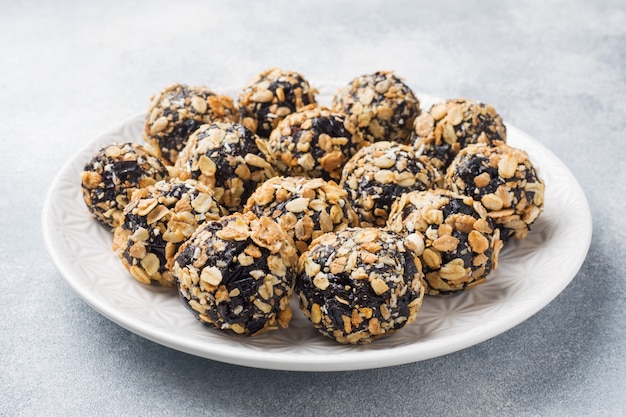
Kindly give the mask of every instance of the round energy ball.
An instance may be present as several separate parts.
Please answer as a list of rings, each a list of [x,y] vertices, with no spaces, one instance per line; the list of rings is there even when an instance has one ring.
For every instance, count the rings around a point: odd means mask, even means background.
[[[393,333],[414,321],[421,306],[425,290],[421,264],[416,254],[405,245],[402,237],[393,232],[377,228],[347,228],[342,231],[327,233],[313,241],[308,251],[299,258],[299,275],[296,281],[296,292],[299,298],[301,309],[305,315],[321,333],[341,343],[348,344],[366,344],[382,336]]]
[[[212,188],[217,201],[231,212],[240,211],[248,198],[259,184],[276,175],[262,150],[266,150],[265,141],[261,140],[249,130],[239,123],[215,123],[202,126],[191,135],[186,146],[181,152],[175,166],[178,177],[182,179],[194,178]]]
[[[136,192],[132,200],[125,209],[123,222],[115,229],[113,246],[124,266],[136,280],[145,284],[156,283],[169,288],[175,284],[171,274],[171,270],[176,252],[182,243],[191,236],[197,227],[207,221],[216,219],[226,213],[213,197],[212,191],[205,185],[194,180],[182,181],[174,178],[168,181],[160,181],[153,185]]]
[[[339,90],[333,98],[331,109],[336,112],[345,114],[361,133],[366,141],[373,142],[386,140],[409,144],[411,131],[415,119],[420,113],[419,100],[407,85],[390,71],[379,71],[372,74],[363,75],[354,79],[343,88]]]
[[[176,279],[180,296],[183,302],[198,320],[205,324],[218,329],[246,335],[257,335],[266,331],[288,326],[292,313],[289,303],[292,295],[297,261],[296,250],[287,234],[267,216],[256,217],[252,212],[244,214],[238,213],[205,224],[180,248],[174,263],[173,272]]]
[[[497,114],[494,108],[490,105],[467,99],[461,98],[457,99],[450,99],[432,106],[427,112],[423,112],[415,121],[412,140],[417,149],[423,148],[422,153],[430,158],[433,165],[443,173],[460,150],[468,145],[477,143],[495,145],[506,142],[506,128],[501,117]]]
[[[341,182],[342,187],[346,190],[349,201],[359,217],[362,226],[385,226],[392,203],[403,194],[412,191],[430,189],[435,185],[439,177],[436,171],[425,157],[417,155],[413,147],[393,142],[381,141],[362,148],[352,157],[344,167]]]
[[[503,244],[498,230],[482,205],[470,197],[459,195],[447,190],[438,189],[404,194],[393,206],[388,222],[388,228],[406,237],[406,245],[420,256],[427,285],[427,295],[449,295],[468,289],[485,281],[488,274],[497,267],[498,256]]]
[[[118,226],[122,219],[124,209],[131,199],[133,192],[167,178],[168,172],[160,160],[148,152],[142,145],[135,143],[115,143],[103,147],[86,163],[81,174],[82,195],[87,206],[92,215],[101,223],[112,228]]]
[[[262,72],[249,81],[240,93],[238,99],[238,106],[241,122],[249,129],[263,138],[268,138],[271,132],[285,116],[295,112],[310,104],[316,104],[315,96],[317,92],[301,74],[293,71],[287,71],[275,68],[271,68]]]
[[[190,134],[203,124],[215,122],[236,122],[238,118],[238,112],[231,98],[224,95],[219,95],[206,86],[190,86],[183,84],[176,83],[170,85],[160,92],[152,97],[147,112],[144,131],[144,138],[167,164],[173,165],[176,161],[178,154],[184,147]]]
[[[291,114],[281,121],[271,134],[268,143],[268,150],[274,166],[282,173],[287,176],[297,176],[320,177],[326,180],[340,181],[343,166],[356,152],[360,147],[369,143],[364,143],[353,124],[343,115],[333,113],[326,108],[310,106],[296,113]]]
[[[324,233],[340,230],[349,226],[356,226],[358,223],[356,215],[347,200],[347,193],[333,182],[327,182],[320,178],[311,179],[303,177],[275,177],[262,184],[251,196],[246,204],[245,211],[250,211],[259,216],[265,215],[275,220],[289,235],[294,241],[299,253],[306,251],[311,241]]]
[[[446,187],[458,193],[469,196],[482,203],[501,232],[502,240],[512,237],[519,240],[525,238],[534,222],[542,212],[544,201],[545,183],[539,176],[527,153],[523,150],[506,145],[491,146],[475,144],[461,150],[448,169],[444,180]]]

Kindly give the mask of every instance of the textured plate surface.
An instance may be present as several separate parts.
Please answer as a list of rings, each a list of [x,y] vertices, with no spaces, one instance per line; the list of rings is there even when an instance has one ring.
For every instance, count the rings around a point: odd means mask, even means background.
[[[127,141],[141,142],[144,115],[137,115],[96,138],[67,162],[54,181],[47,195],[43,211],[43,234],[51,257],[65,280],[91,307],[121,326],[154,342],[195,355],[229,363],[269,369],[312,371],[329,371],[363,369],[408,363],[444,355],[487,340],[515,326],[539,311],[559,294],[575,276],[585,258],[591,239],[591,214],[583,192],[573,175],[559,159],[537,141],[513,126],[507,124],[509,144],[526,150],[546,184],[545,209],[526,239],[519,242],[508,242],[501,254],[498,270],[490,275],[486,283],[458,296],[442,299],[427,297],[415,323],[388,337],[364,346],[342,346],[320,335],[300,312],[294,299],[294,317],[289,328],[271,332],[256,337],[240,338],[209,329],[197,322],[179,301],[175,290],[144,286],[131,278],[111,249],[112,234],[90,216],[81,197],[80,174],[84,165],[100,147],[114,142]],[[320,88],[320,102],[327,105],[335,89],[328,86]],[[423,108],[428,108],[435,98],[418,94]]]

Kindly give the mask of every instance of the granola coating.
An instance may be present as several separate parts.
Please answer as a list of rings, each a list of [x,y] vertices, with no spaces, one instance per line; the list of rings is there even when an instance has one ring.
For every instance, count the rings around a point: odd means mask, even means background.
[[[372,74],[368,74],[357,77],[336,93],[332,102],[332,110],[346,115],[362,134],[365,140],[370,142],[383,141],[393,141],[408,144],[410,139],[411,130],[415,119],[420,113],[420,104],[418,99],[409,87],[404,83],[402,79],[394,75],[392,71],[379,71]]]
[[[245,211],[251,211],[258,216],[264,215],[273,218],[287,232],[294,241],[299,253],[305,252],[312,240],[327,232],[338,231],[349,226],[356,226],[358,222],[356,215],[347,200],[347,193],[333,182],[327,182],[320,178],[312,179],[301,177],[275,177],[262,184],[251,196],[246,204]]]
[[[165,287],[174,286],[171,270],[176,252],[182,243],[189,238],[198,226],[209,220],[217,219],[227,213],[213,197],[212,190],[205,185],[194,180],[181,180],[174,178],[168,181],[160,181],[153,185],[136,192],[124,212],[124,219],[120,226],[115,229],[113,246],[124,266],[136,280],[145,284],[159,284]]]
[[[213,189],[215,197],[219,203],[231,212],[240,211],[248,198],[259,184],[276,175],[265,154],[266,143],[241,124],[237,123],[214,123],[200,126],[190,137],[186,146],[181,152],[173,170],[180,179],[194,178]]]
[[[279,172],[287,176],[297,176],[320,177],[326,180],[340,181],[343,166],[356,152],[359,148],[367,144],[357,132],[353,124],[343,115],[337,114],[324,107],[310,106],[288,116],[272,131],[268,144],[268,148],[273,164]]]
[[[83,199],[92,215],[101,223],[111,228],[118,227],[123,217],[123,211],[131,199],[133,192],[167,178],[168,172],[166,168],[158,158],[148,152],[141,144],[133,143],[114,143],[103,147],[86,163],[81,174],[81,182]]]
[[[288,236],[276,222],[265,216],[258,217],[250,212],[244,214],[238,213],[204,224],[194,234],[178,251],[173,269],[181,299],[185,305],[200,322],[216,329],[247,335],[256,335],[288,325],[292,315],[289,303],[292,295],[297,261],[296,249]]]
[[[448,166],[459,151],[468,145],[477,143],[494,145],[506,142],[506,128],[502,119],[491,105],[463,98],[445,100],[432,106],[427,112],[423,112],[415,121],[412,139],[414,146],[418,149],[423,148],[423,154],[429,157],[434,166],[444,174]]]
[[[421,264],[416,254],[405,245],[402,237],[393,232],[377,228],[347,228],[342,231],[327,233],[313,241],[308,251],[301,255],[299,263],[299,273],[296,283],[296,292],[299,298],[300,306],[305,315],[322,334],[344,344],[365,344],[385,335],[392,334],[415,320],[420,309],[425,290]]]
[[[394,204],[388,220],[388,228],[405,236],[407,246],[416,252],[421,259],[427,287],[427,295],[450,295],[473,287],[485,281],[488,274],[497,267],[498,257],[503,244],[500,238],[500,231],[496,228],[481,203],[469,197],[456,194],[448,190],[439,189],[413,192],[404,195]]]
[[[362,226],[385,226],[392,205],[402,194],[412,191],[429,189],[436,185],[439,177],[427,158],[416,154],[414,147],[393,142],[381,141],[360,149],[348,162],[343,169],[341,184],[346,191],[351,205],[357,213]]]
[[[544,203],[545,183],[539,176],[526,151],[506,145],[494,146],[475,144],[461,150],[448,169],[445,178],[445,186],[455,192],[469,196],[478,201],[487,209],[488,215],[499,229],[503,240],[511,238],[520,239],[525,238],[532,225],[542,212]]]
[[[178,154],[184,147],[190,134],[197,129],[200,125],[215,122],[236,122],[238,118],[238,113],[231,97],[216,93],[206,86],[190,86],[178,83],[174,83],[152,97],[147,112],[143,137],[166,163],[171,165],[175,164]]]
[[[292,71],[287,71],[276,68],[271,68],[260,73],[247,83],[238,96],[238,107],[241,122],[249,129],[263,138],[268,138],[273,130],[284,117],[299,110],[308,105],[316,103],[315,95],[318,91],[310,85],[308,81],[299,73]]]

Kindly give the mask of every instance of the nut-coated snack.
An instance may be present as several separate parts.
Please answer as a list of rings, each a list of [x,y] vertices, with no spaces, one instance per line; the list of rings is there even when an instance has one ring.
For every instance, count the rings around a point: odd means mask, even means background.
[[[361,133],[366,141],[372,142],[381,141],[393,141],[408,144],[415,119],[420,113],[420,102],[408,85],[391,71],[379,71],[372,74],[368,74],[357,77],[337,92],[333,98],[331,109],[336,112],[345,114]]]
[[[435,186],[439,178],[439,174],[432,166],[427,158],[417,155],[413,147],[393,142],[380,141],[360,149],[348,162],[344,167],[340,185],[347,191],[348,199],[359,217],[361,226],[373,226],[384,227],[386,223],[392,204],[404,193],[429,189]]]
[[[416,252],[422,261],[425,280],[428,285],[427,295],[450,295],[473,287],[485,281],[488,274],[497,267],[498,257],[503,244],[500,238],[500,231],[494,225],[481,203],[469,197],[456,194],[447,190],[438,189],[405,194],[394,204],[388,222],[388,228],[405,236],[407,246]]]
[[[86,163],[81,174],[81,182],[83,198],[90,212],[98,221],[107,226],[113,228],[119,225],[123,217],[123,211],[131,199],[133,192],[167,178],[169,172],[159,159],[148,152],[141,144],[133,143],[114,143],[103,147]]]
[[[249,212],[244,214],[238,213],[205,223],[194,234],[180,249],[175,260],[173,270],[181,299],[197,319],[208,326],[238,334],[256,335],[288,325],[293,314],[289,304],[292,295],[297,261],[296,250],[288,235],[276,222],[265,216],[258,217]]]
[[[545,184],[538,174],[526,151],[506,145],[491,146],[475,144],[462,149],[448,169],[444,180],[446,187],[458,193],[469,196],[481,202],[488,212],[488,216],[493,219],[495,224],[501,231],[502,240],[512,237],[519,240],[525,238],[532,225],[542,212],[544,203]]]
[[[241,211],[248,198],[260,184],[276,175],[265,154],[266,143],[241,124],[237,123],[214,123],[200,126],[190,137],[186,146],[180,154],[173,171],[181,179],[194,178],[213,189],[216,200],[230,212]]]
[[[236,122],[238,118],[238,113],[232,99],[227,96],[218,94],[206,86],[190,86],[178,83],[174,83],[152,97],[147,112],[143,136],[165,163],[171,165],[175,164],[179,152],[184,148],[190,134],[203,124],[218,122]]]
[[[198,226],[209,220],[214,220],[227,213],[213,197],[212,191],[205,185],[194,180],[183,181],[175,178],[168,181],[162,181],[136,192],[125,210],[123,222],[114,231],[113,249],[119,256],[124,266],[136,280],[145,284],[159,284],[168,288],[174,285],[174,280],[171,274],[171,270],[176,252],[182,243],[191,236]]]
[[[272,218],[290,235],[300,253],[305,252],[312,240],[327,232],[338,231],[349,226],[358,226],[357,218],[347,199],[347,193],[333,182],[327,182],[320,178],[313,179],[302,177],[274,177],[263,184],[250,196],[244,211],[251,211],[258,216],[264,215]]]
[[[385,335],[389,335],[412,323],[420,310],[425,289],[421,264],[416,254],[406,246],[403,238],[396,233],[378,228],[347,228],[342,231],[327,233],[313,241],[308,251],[301,255],[299,263],[299,274],[296,283],[296,292],[299,298],[300,306],[305,315],[322,334],[344,344],[365,344]]]

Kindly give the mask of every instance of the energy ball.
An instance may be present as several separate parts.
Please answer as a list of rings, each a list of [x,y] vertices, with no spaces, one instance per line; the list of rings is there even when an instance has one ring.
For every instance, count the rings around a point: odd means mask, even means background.
[[[428,111],[421,114],[415,121],[413,139],[414,146],[419,149],[423,147],[423,154],[429,157],[434,166],[443,173],[460,150],[470,144],[483,144],[496,145],[506,142],[506,128],[501,117],[497,114],[494,108],[490,105],[467,99],[460,98],[458,99],[450,99],[432,106]]]
[[[417,155],[413,147],[393,142],[381,141],[361,149],[348,161],[343,170],[341,184],[347,192],[349,202],[357,213],[362,226],[385,226],[389,212],[394,201],[403,194],[411,191],[431,189],[435,184],[439,177],[436,171],[425,157]]]
[[[320,178],[312,179],[301,177],[276,177],[267,181],[258,188],[248,200],[245,211],[250,211],[259,216],[265,215],[275,220],[290,236],[294,240],[296,247],[300,253],[306,251],[311,241],[324,233],[340,230],[349,226],[356,226],[358,222],[355,214],[347,200],[347,193],[333,182],[327,182]]]
[[[268,146],[273,165],[283,174],[287,176],[297,176],[320,177],[326,180],[340,181],[343,166],[356,152],[359,148],[369,143],[363,142],[361,135],[357,133],[355,126],[343,115],[331,112],[328,108],[310,106],[296,113],[290,115],[280,122],[275,130],[271,133]]]
[[[175,83],[167,87],[162,91],[151,98],[146,117],[144,132],[144,138],[165,162],[171,165],[175,164],[178,154],[184,147],[190,134],[203,124],[215,122],[236,122],[238,118],[238,113],[232,99],[224,95],[219,95],[206,86],[190,86],[183,84]]]
[[[418,99],[412,91],[402,80],[390,71],[379,71],[372,74],[363,75],[354,79],[343,88],[339,90],[333,98],[331,109],[336,112],[346,114],[348,118],[361,132],[365,140],[370,142],[383,141],[394,141],[408,144],[415,118],[420,114],[420,104]]]
[[[485,281],[488,274],[497,267],[498,256],[503,244],[498,230],[482,205],[470,197],[458,195],[447,190],[438,189],[404,194],[393,206],[388,222],[388,228],[406,237],[406,245],[420,256],[427,285],[427,295],[450,295],[473,287]]]
[[[533,223],[542,212],[544,202],[545,182],[539,178],[536,170],[525,151],[507,145],[491,146],[475,144],[461,150],[448,169],[445,179],[445,187],[481,202],[488,212],[488,216],[494,220],[495,224],[501,231],[502,239],[506,241],[510,237],[517,239],[525,238]]]
[[[177,174],[181,179],[193,178],[211,187],[214,191],[216,200],[231,212],[240,211],[248,198],[259,184],[276,175],[261,149],[266,150],[266,143],[240,123],[215,123],[208,125],[203,125],[191,135],[186,146],[180,154],[175,166]]]
[[[309,82],[299,73],[292,71],[286,71],[275,68],[271,68],[255,76],[241,91],[238,98],[238,107],[242,123],[249,129],[263,138],[268,138],[272,131],[284,117],[299,110],[308,105],[316,103],[315,95],[319,92],[310,86]]]
[[[209,220],[217,219],[226,213],[213,197],[212,191],[205,185],[194,180],[182,181],[178,179],[158,182],[152,186],[137,191],[124,211],[124,220],[114,233],[113,250],[117,252],[124,266],[136,280],[145,284],[159,284],[165,287],[170,287],[175,285],[171,272],[176,252],[182,243],[189,238],[198,226]]]
[[[82,193],[84,201],[92,215],[101,223],[112,228],[117,227],[121,222],[124,209],[131,199],[133,192],[140,188],[144,188],[168,177],[168,171],[161,161],[146,150],[142,145],[135,143],[115,143],[103,147],[87,162],[81,174]]]
[[[257,335],[270,330],[288,326],[292,313],[289,302],[293,292],[297,262],[296,251],[288,236],[277,223],[265,216],[257,217],[251,212],[244,214],[237,213],[205,224],[179,249],[173,269],[181,299],[196,318],[206,325],[238,334]]]
[[[301,309],[305,315],[321,333],[341,343],[348,344],[365,344],[385,335],[391,334],[414,321],[421,306],[425,290],[421,264],[417,255],[406,246],[402,237],[393,232],[377,228],[347,228],[341,231],[324,234],[312,242],[309,250],[300,257],[298,278],[296,282],[296,292],[299,298]]]

